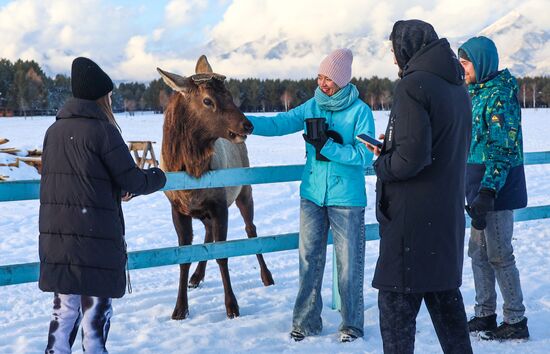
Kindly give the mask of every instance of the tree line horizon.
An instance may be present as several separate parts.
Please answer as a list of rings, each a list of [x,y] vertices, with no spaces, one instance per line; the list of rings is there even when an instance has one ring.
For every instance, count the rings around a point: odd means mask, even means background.
[[[13,63],[7,59],[0,59],[0,116],[54,115],[67,99],[71,97],[70,75],[57,74],[53,77],[48,77],[37,62],[19,59]],[[312,97],[317,84],[316,78],[295,80],[289,79],[265,79],[253,78],[237,79],[229,78],[225,83],[232,95],[237,106],[244,112],[277,112],[286,111],[300,105]],[[173,91],[159,78],[146,83],[140,82],[123,82],[115,86],[112,97],[113,101],[112,107],[115,112],[125,112],[146,111],[163,112]],[[356,85],[360,93],[360,98],[374,110],[391,110],[393,90],[398,80],[373,76],[369,78],[353,78],[351,82]],[[522,108],[533,108],[550,107],[550,76],[536,76],[517,78],[519,87],[518,98]]]

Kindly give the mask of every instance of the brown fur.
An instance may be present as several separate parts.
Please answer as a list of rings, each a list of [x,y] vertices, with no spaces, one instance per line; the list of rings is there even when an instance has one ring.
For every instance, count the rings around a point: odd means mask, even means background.
[[[244,140],[253,128],[251,124],[235,105],[229,92],[223,83],[224,76],[212,73],[211,67],[204,56],[199,59],[196,69],[197,73],[189,78],[159,70],[165,82],[177,91],[171,98],[165,112],[161,158],[161,169],[171,172],[184,171],[194,177],[198,178],[211,169],[248,166],[248,159]],[[248,237],[256,237],[256,229],[253,223],[253,207],[252,190],[250,186],[170,191],[164,192],[172,205],[172,216],[180,246],[191,244],[193,239],[192,218],[199,218],[206,228],[205,242],[225,241],[227,236],[228,206],[235,201],[245,222],[245,229]],[[188,315],[187,287],[197,287],[204,278],[206,261],[200,262],[189,281],[189,264],[180,265],[180,282],[176,306],[172,315],[172,319],[185,319]],[[227,259],[218,259],[224,290],[227,316],[231,318],[239,316],[239,308],[231,287]],[[267,286],[274,283],[261,254],[256,256],[260,265],[262,282]]]
[[[185,97],[180,94],[175,94],[171,98],[165,112],[165,120],[163,128],[162,160],[167,171],[184,171],[197,178],[209,170],[210,161],[214,152],[214,142],[216,138],[210,137],[205,132],[205,128],[200,125],[201,121],[196,112],[188,109],[188,103]]]

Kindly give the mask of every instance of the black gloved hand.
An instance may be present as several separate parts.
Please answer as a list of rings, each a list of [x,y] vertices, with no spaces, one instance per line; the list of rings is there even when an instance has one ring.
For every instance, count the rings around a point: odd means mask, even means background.
[[[496,194],[494,190],[486,188],[482,188],[469,206],[466,206],[466,210],[468,214],[472,219],[471,224],[475,229],[480,230],[484,230],[486,227],[486,219],[487,213],[494,210],[494,203]]]
[[[327,130],[326,135],[330,138],[336,143],[341,144],[343,144],[343,139],[341,135],[337,131],[331,130]]]
[[[320,161],[331,161],[320,153],[320,152],[326,143],[328,139],[328,136],[327,136],[325,131],[322,130],[318,132],[319,137],[315,139],[313,139],[309,138],[306,134],[302,134],[304,140],[308,143],[314,146],[316,151],[316,159]]]

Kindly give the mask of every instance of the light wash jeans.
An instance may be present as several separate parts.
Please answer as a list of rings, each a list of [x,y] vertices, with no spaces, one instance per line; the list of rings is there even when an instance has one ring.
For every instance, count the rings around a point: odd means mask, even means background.
[[[321,315],[322,307],[321,288],[326,259],[326,252],[329,226],[332,230],[336,256],[338,283],[341,300],[341,310],[342,322],[339,328],[340,333],[352,334],[358,337],[362,337],[364,333],[364,314],[363,289],[365,247],[364,224],[364,207],[341,207],[335,206],[321,207],[310,201],[302,198],[300,208],[299,267],[299,289],[293,313],[293,329],[307,336],[319,334],[322,329],[322,322]]]
[[[486,230],[481,231],[471,227],[468,255],[471,257],[476,295],[475,317],[484,317],[494,314],[496,310],[496,300],[495,279],[498,284],[503,298],[503,318],[506,323],[513,324],[523,320],[525,310],[520,282],[519,272],[516,266],[512,246],[513,224],[513,210],[503,210],[488,213]]]
[[[80,325],[82,325],[82,344],[83,352],[97,354],[109,354],[105,347],[110,326],[110,319],[112,315],[111,298],[105,298],[80,295],[66,294],[62,294],[54,293],[53,311],[48,336],[48,342],[45,354],[70,354],[72,346],[75,340]]]

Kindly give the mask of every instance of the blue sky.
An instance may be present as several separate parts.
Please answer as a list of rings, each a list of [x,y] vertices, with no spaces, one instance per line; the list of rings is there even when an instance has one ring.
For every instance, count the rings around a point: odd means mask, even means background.
[[[67,73],[75,56],[88,56],[100,64],[115,80],[124,81],[132,80],[146,81],[159,77],[154,68],[158,67],[183,74],[192,74],[196,59],[202,54],[207,54],[215,70],[230,77],[296,78],[316,76],[317,65],[329,51],[343,45],[353,45],[356,55],[354,59],[354,75],[359,76],[396,76],[388,48],[383,45],[396,19],[420,18],[433,24],[440,36],[458,39],[475,35],[488,25],[515,10],[528,15],[535,25],[549,31],[548,0],[422,0],[418,1],[400,0],[387,1],[369,0],[171,0],[164,1],[98,0],[0,0],[0,57],[12,60],[33,59],[40,63],[48,74]]]

